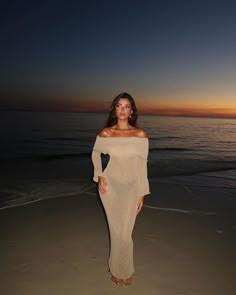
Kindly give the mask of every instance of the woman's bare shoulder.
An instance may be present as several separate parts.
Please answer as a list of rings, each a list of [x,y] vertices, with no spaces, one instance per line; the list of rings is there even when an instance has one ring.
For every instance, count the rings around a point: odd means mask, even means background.
[[[148,137],[147,133],[144,129],[140,128],[137,128],[136,131],[136,136],[142,138],[147,138]]]
[[[98,132],[99,137],[110,137],[111,135],[111,133],[110,128],[104,127],[106,128],[101,129],[99,133]]]

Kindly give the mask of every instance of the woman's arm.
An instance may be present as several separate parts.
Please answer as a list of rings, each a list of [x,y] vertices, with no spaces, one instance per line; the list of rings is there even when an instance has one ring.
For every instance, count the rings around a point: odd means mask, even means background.
[[[140,158],[139,178],[139,194],[140,196],[138,202],[137,210],[137,214],[140,212],[143,206],[144,199],[145,195],[150,194],[148,177],[147,172],[147,158],[146,158],[148,154],[148,144],[145,148],[145,153],[144,151],[145,157]],[[146,138],[148,137],[146,131],[143,129],[139,129],[138,134],[139,137]]]
[[[92,153],[92,160],[94,167],[94,175],[93,180],[96,182],[98,182],[98,188],[101,193],[105,194],[106,192],[106,185],[107,185],[105,177],[103,175],[102,163],[101,158],[101,147],[99,143],[99,140],[101,140],[97,137]],[[104,132],[105,130],[104,129],[100,131],[99,136],[100,137],[104,137]]]
[[[93,180],[96,182],[98,182],[98,177],[101,176],[102,176],[102,166],[101,157],[101,153],[94,149],[93,148],[92,155],[92,160],[94,168],[94,175]]]

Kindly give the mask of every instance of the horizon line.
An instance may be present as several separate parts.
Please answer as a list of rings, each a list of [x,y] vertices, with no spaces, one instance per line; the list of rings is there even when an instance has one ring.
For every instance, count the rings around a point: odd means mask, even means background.
[[[138,115],[154,116],[169,117],[188,117],[195,118],[193,117],[200,118],[213,118],[232,119],[236,119],[236,114],[231,115],[227,115],[207,114],[176,114],[160,113],[156,112],[156,113],[143,112],[139,112]],[[108,114],[110,110],[105,111],[97,110],[98,111],[92,110],[60,110],[32,109],[4,108],[0,108],[0,111],[6,111],[25,112],[37,112],[66,113],[91,113]]]

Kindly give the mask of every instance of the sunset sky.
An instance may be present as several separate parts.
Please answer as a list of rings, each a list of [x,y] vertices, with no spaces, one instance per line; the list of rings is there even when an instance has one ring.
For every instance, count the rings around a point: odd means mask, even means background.
[[[7,1],[1,6],[0,19],[1,44],[0,67],[0,109],[51,111],[106,111],[114,97],[121,92],[129,92],[135,99],[140,113],[168,115],[194,115],[236,117],[236,2],[227,0],[218,1],[164,0],[74,1],[25,1]]]

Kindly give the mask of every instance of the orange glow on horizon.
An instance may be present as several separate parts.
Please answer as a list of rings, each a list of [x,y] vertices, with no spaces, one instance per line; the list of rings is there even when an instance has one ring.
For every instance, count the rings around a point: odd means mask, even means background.
[[[236,118],[236,100],[232,97],[223,99],[218,98],[214,99],[207,97],[201,99],[180,99],[172,98],[167,99],[159,97],[156,98],[152,97],[140,98],[135,99],[139,114],[161,115],[166,116],[194,116],[213,117]],[[95,99],[90,97],[86,98],[78,97],[74,97],[65,99],[64,97],[55,97],[51,98],[38,99],[37,102],[31,105],[20,107],[20,104],[18,109],[24,109],[37,111],[68,112],[103,112],[107,113],[110,111],[110,107],[112,100],[103,100],[100,98]]]
[[[142,106],[138,107],[138,113],[141,114],[153,115],[174,116],[192,116],[213,117],[236,118],[236,109],[221,108],[186,108],[162,107],[158,108],[156,107],[154,108],[146,106],[147,107],[140,107]],[[105,105],[93,106],[95,105],[91,106],[87,106],[69,107],[57,108],[53,110],[55,111],[74,112],[106,112],[108,113],[110,109],[109,106],[105,107],[103,106]]]
[[[179,116],[198,116],[221,117],[236,118],[236,107],[235,109],[221,108],[182,108],[166,107],[168,108],[163,107],[157,108],[158,107],[153,108],[145,107],[140,107],[139,109],[140,113],[147,114],[158,115]]]
[[[137,104],[139,112],[145,114],[161,115],[178,116],[204,116],[215,117],[236,118],[236,100],[231,98],[229,99],[225,98],[219,99],[220,98],[215,99],[207,97],[193,100],[189,99],[177,99],[175,104],[173,100],[163,102],[164,99],[158,98],[160,99],[150,99],[144,100]],[[160,102],[153,103],[155,100]]]

